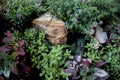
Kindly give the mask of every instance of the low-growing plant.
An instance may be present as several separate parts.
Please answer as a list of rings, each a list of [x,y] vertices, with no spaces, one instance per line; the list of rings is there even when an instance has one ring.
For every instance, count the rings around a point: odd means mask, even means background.
[[[40,5],[41,0],[18,0],[20,1],[16,0],[17,1],[13,0],[8,0],[9,4],[6,9],[7,11],[7,13],[5,13],[6,18],[9,19],[10,19],[11,22],[13,22],[14,26],[19,29],[21,29],[25,27],[29,27],[26,25],[24,25],[25,23],[32,20],[32,16],[33,17],[39,14],[40,12],[41,14],[41,10]]]
[[[116,14],[119,10],[117,9],[119,8],[118,5],[120,4],[117,4],[117,0],[57,0],[59,1],[53,0],[43,0],[41,1],[42,5],[42,6],[45,12],[46,11],[51,12],[52,14],[57,16],[59,18],[65,21],[66,23],[67,28],[72,32],[78,32],[87,33],[87,31],[91,28],[95,27],[101,23],[99,22],[103,21],[101,20],[105,18],[110,18],[110,20],[116,18],[112,16],[116,16]]]
[[[70,51],[66,49],[65,51],[65,46],[63,45],[59,45],[57,46],[53,46],[51,50],[50,49],[50,53],[47,54],[45,53],[42,54],[43,59],[42,59],[40,63],[41,63],[42,73],[40,73],[40,76],[43,76],[44,75],[46,80],[60,80],[63,79],[61,80],[65,79],[68,80],[69,79],[68,76],[69,74],[64,71],[65,66],[66,68],[65,63],[67,59],[70,59]]]
[[[40,69],[41,64],[40,61],[42,58],[42,54],[44,54],[45,52],[45,54],[49,53],[47,42],[45,38],[45,33],[40,31],[38,31],[34,29],[29,29],[25,31],[24,34],[23,38],[25,39],[28,44],[29,42],[28,46],[30,47],[26,50],[30,55],[32,63],[32,66],[35,67],[36,65],[37,69]]]
[[[66,62],[68,63],[68,66],[66,70],[65,68],[65,72],[67,72],[71,74],[70,76],[71,76],[73,80],[77,80],[79,79],[82,80],[80,79],[85,80],[106,80],[109,76],[107,72],[102,69],[99,68],[104,65],[105,65],[105,62],[102,61],[94,63],[91,58],[86,58],[84,57],[80,54],[75,54],[74,59],[71,61]]]
[[[87,33],[90,28],[96,27],[96,26],[101,24],[102,19],[103,19],[107,18],[108,20],[107,21],[114,19],[118,18],[117,17],[116,13],[119,12],[119,5],[120,7],[118,0],[83,0],[85,1],[81,0],[47,0],[18,0],[20,1],[8,0],[9,4],[6,9],[7,10],[6,17],[7,18],[11,20],[15,26],[20,28],[18,29],[21,29],[27,26],[28,25],[24,26],[22,25],[28,20],[30,21],[32,17],[32,16],[36,15],[37,16],[44,12],[49,12],[61,19],[66,23],[67,29],[68,29],[72,32],[78,32]]]
[[[0,75],[2,75],[2,74],[7,78],[11,77],[10,76],[10,74],[11,72],[15,74],[16,75],[20,75],[22,72],[22,74],[29,73],[30,69],[30,66],[29,66],[25,64],[26,60],[26,56],[27,56],[24,50],[25,47],[27,47],[25,44],[24,40],[16,40],[15,36],[9,31],[7,31],[6,35],[7,35],[3,40],[4,45],[0,47]]]
[[[100,45],[102,46],[98,49],[92,48],[94,47],[89,45],[91,44],[89,42],[86,46],[87,51],[88,52],[84,53],[84,56],[90,57],[93,61],[101,61],[101,60],[106,62],[107,65],[103,68],[110,74],[110,79],[117,80],[120,78],[119,71],[120,73],[120,66],[119,68],[120,60],[120,46],[119,48],[120,37],[119,37],[116,39],[111,41],[111,43],[106,45],[107,46],[102,47],[104,46]]]
[[[67,48],[66,50],[67,46],[63,45],[59,45],[55,46],[51,45],[46,39],[45,37],[45,33],[40,31],[38,31],[34,29],[27,29],[27,31],[26,29],[22,38],[26,41],[27,44],[28,42],[28,47],[29,48],[25,49],[26,53],[30,54],[31,61],[32,63],[32,67],[35,67],[41,71],[40,73],[39,71],[40,75],[41,76],[45,77],[46,80],[54,80],[67,79],[68,77],[68,73],[66,73],[64,72],[65,62],[66,60],[71,58],[70,53],[70,52]],[[21,33],[17,32],[15,33],[18,35]]]

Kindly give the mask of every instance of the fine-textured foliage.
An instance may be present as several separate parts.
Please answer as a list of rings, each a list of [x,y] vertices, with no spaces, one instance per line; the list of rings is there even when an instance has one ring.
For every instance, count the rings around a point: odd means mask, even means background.
[[[28,48],[26,48],[26,52],[29,54],[30,54],[31,59],[32,63],[32,67],[36,67],[37,69],[41,70],[40,75],[40,76],[44,76],[46,79],[47,80],[58,80],[68,78],[68,74],[64,72],[65,62],[68,58],[69,60],[71,56],[70,55],[70,51],[66,49],[66,46],[65,45],[61,45],[53,46],[49,44],[45,38],[45,33],[40,31],[38,31],[34,29],[27,29],[24,33],[24,34],[25,35],[21,36],[26,42],[27,44],[28,42]],[[18,35],[21,34],[16,32],[17,36]]]
[[[9,4],[6,9],[7,11],[7,13],[5,13],[6,18],[9,19],[10,19],[11,22],[13,22],[14,26],[18,27],[20,29],[25,27],[23,27],[24,23],[26,23],[28,21],[30,21],[33,16],[34,18],[34,14],[36,14],[36,15],[41,11],[40,8],[40,1],[38,0],[18,0],[20,1],[16,0],[8,0]]]
[[[23,37],[26,41],[28,44],[29,48],[25,50],[29,53],[30,53],[30,55],[32,62],[33,67],[36,66],[39,70],[41,65],[40,62],[41,58],[42,59],[41,55],[44,53],[47,54],[48,52],[47,41],[45,39],[45,33],[40,31],[36,31],[35,29],[28,29],[30,30],[26,30],[24,33],[24,36]]]
[[[53,0],[42,0],[42,5],[44,10],[47,11],[51,12],[52,13],[58,17],[66,22],[67,26],[68,29],[73,32],[78,32],[87,33],[87,29],[88,30],[91,28],[96,27],[103,18],[114,18],[115,14],[118,10],[118,3],[117,5],[116,0],[57,0],[59,1]]]
[[[49,12],[61,19],[66,23],[67,29],[68,29],[72,32],[78,32],[87,33],[90,28],[96,27],[96,26],[101,24],[102,20],[103,19],[107,18],[109,20],[115,19],[116,18],[116,14],[119,10],[118,0],[83,0],[85,1],[81,0],[47,0],[18,0],[20,1],[9,0],[9,6],[8,4],[6,11],[7,9],[6,18],[7,18],[11,20],[14,24],[14,25],[18,25],[16,27],[22,28],[24,23],[28,20],[30,20],[33,16],[33,15],[37,15],[37,16],[44,12]],[[32,17],[31,15],[32,14]]]
[[[120,46],[119,48],[120,44],[119,46],[120,36],[118,39],[112,40],[113,41],[109,44],[103,47],[102,45],[99,49],[94,49],[92,45],[90,46],[91,43],[87,44],[86,47],[88,51],[83,55],[87,55],[85,56],[92,58],[93,61],[101,61],[101,60],[106,62],[107,64],[105,68],[106,71],[110,74],[110,78],[114,80],[118,80],[120,77],[119,73],[120,71],[120,66],[119,68],[120,60],[120,53],[119,55],[120,51]]]
[[[43,72],[39,75],[43,76],[44,75],[46,79],[47,80],[61,80],[62,78],[62,80],[66,78],[66,80],[68,80],[68,75],[65,71],[64,73],[65,61],[70,58],[70,51],[66,50],[64,50],[65,48],[64,44],[63,46],[57,45],[59,46],[53,46],[51,50],[50,49],[50,53],[46,54],[47,53],[42,54],[43,59],[42,59],[40,63],[41,63],[42,71]]]

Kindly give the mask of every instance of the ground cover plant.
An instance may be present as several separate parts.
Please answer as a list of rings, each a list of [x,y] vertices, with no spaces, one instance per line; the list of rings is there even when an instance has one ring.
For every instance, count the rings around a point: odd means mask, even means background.
[[[0,34],[0,80],[32,80],[32,78],[39,80],[120,80],[120,65],[119,67],[120,61],[120,5],[120,0],[18,0],[7,0],[9,1],[2,0],[0,3],[0,29],[1,27]],[[68,30],[68,39],[66,43],[59,45],[55,45],[51,44],[47,38],[47,34],[44,32],[33,28],[31,23],[33,19],[40,16],[45,13],[49,13],[53,15],[64,22],[67,30]],[[97,27],[102,31],[98,31],[102,36],[97,34]],[[100,44],[100,40],[106,40],[101,43]]]

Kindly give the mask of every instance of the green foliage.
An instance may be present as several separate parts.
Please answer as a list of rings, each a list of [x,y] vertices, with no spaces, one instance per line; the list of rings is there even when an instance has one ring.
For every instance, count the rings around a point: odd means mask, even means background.
[[[116,13],[120,10],[118,10],[120,5],[118,4],[117,0],[84,0],[86,1],[78,0],[44,0],[15,0],[9,0],[9,6],[8,4],[7,9],[6,18],[10,19],[14,24],[14,25],[18,25],[16,27],[22,28],[24,23],[29,20],[29,22],[34,15],[38,15],[37,16],[44,12],[49,12],[61,19],[65,22],[68,29],[72,32],[78,32],[87,33],[87,31],[91,28],[95,27],[100,24],[101,20],[107,18],[109,20],[116,18]]]
[[[27,29],[26,31],[25,29],[24,35],[22,37],[26,42],[27,44],[28,42],[28,48],[25,49],[28,54],[30,54],[31,59],[32,63],[32,67],[36,67],[36,68],[41,70],[43,72],[40,72],[41,77],[42,76],[45,76],[46,80],[60,80],[60,78],[64,79],[68,77],[68,74],[64,72],[64,69],[65,61],[71,57],[70,55],[70,51],[67,50],[65,45],[63,45],[53,46],[48,43],[45,38],[45,33],[40,31],[38,31],[34,29]],[[16,36],[20,34],[21,33],[15,32],[17,34]]]
[[[86,1],[78,0],[56,0],[58,1],[54,0],[42,0],[43,8],[46,11],[50,12],[54,15],[55,15],[66,22],[67,26],[68,29],[72,32],[78,32],[87,33],[87,32],[90,28],[97,27],[95,26],[99,25],[99,21],[100,21],[104,18],[108,18],[112,19],[116,12],[118,12],[118,3],[117,5],[116,0],[84,0]]]
[[[28,30],[27,30],[24,32],[25,36],[24,34],[24,39],[25,39],[28,44],[29,42],[28,46],[29,44],[29,48],[26,50],[29,54],[30,53],[31,58],[33,67],[36,66],[39,70],[41,65],[40,63],[41,57],[41,55],[44,53],[48,53],[47,41],[45,39],[45,33],[40,31],[36,31],[35,29],[30,29]]]
[[[49,54],[44,54],[46,53],[42,54],[43,58],[41,61],[42,73],[39,75],[43,76],[44,75],[46,79],[47,80],[57,80],[66,79],[64,78],[68,79],[68,74],[64,72],[65,62],[68,58],[69,60],[70,55],[70,51],[66,50],[68,49],[64,50],[65,48],[65,47],[63,44],[62,46],[58,45],[59,46],[53,46],[52,49],[51,49]]]
[[[40,2],[39,2],[36,0],[9,0],[9,6],[8,4],[6,11],[7,9],[7,13],[5,15],[7,16],[5,17],[11,20],[11,22],[13,22],[15,26],[19,28],[23,27],[23,24],[28,21],[32,19],[31,18],[35,15],[33,14],[37,14],[41,11],[40,8]]]
[[[104,47],[101,46],[99,49],[94,49],[92,45],[90,47],[90,44],[88,44],[86,45],[87,51],[87,52],[83,54],[86,56],[92,58],[93,61],[101,61],[101,60],[106,62],[107,64],[105,68],[106,71],[110,74],[110,78],[114,80],[118,80],[120,77],[119,73],[120,71],[120,65],[119,67],[120,61],[120,46],[119,48],[120,44],[119,46],[120,36],[118,39],[114,40],[112,40],[112,42]]]

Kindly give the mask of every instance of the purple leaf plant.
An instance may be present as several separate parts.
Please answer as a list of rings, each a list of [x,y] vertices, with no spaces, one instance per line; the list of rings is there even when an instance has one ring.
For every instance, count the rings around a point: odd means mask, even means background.
[[[81,54],[76,54],[75,53],[74,58],[75,59],[67,61],[67,62],[65,63],[69,65],[67,67],[64,71],[70,74],[72,78],[72,80],[77,80],[78,79],[82,80],[84,76],[83,77],[80,73],[84,74],[85,72],[86,74],[86,76],[90,76],[95,77],[95,80],[97,79],[98,80],[106,80],[109,76],[109,74],[105,71],[99,68],[97,68],[96,72],[95,70],[93,74],[89,75],[87,74],[90,73],[92,67],[92,69],[93,69],[97,67],[100,67],[106,64],[104,63],[106,62],[102,61],[94,63],[92,63],[92,59],[88,58],[84,58]],[[84,69],[84,73],[82,72]],[[94,64],[95,67],[93,67]]]

